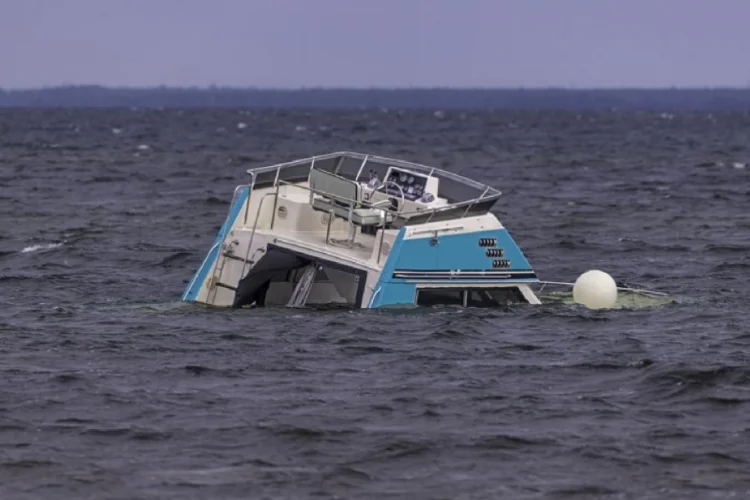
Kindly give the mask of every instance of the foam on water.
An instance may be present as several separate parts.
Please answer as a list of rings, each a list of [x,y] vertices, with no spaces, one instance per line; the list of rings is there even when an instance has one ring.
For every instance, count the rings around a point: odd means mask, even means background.
[[[61,247],[65,243],[61,242],[55,242],[57,243],[38,244],[30,245],[23,248],[20,252],[23,253],[27,253],[53,249]]]

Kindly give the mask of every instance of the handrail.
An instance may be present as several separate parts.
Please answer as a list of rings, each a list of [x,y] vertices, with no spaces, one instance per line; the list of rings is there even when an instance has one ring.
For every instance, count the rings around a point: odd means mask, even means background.
[[[403,202],[397,212],[387,211],[396,217],[408,218],[417,215],[425,215],[429,214],[428,223],[436,213],[452,210],[465,205],[467,207],[463,214],[459,218],[464,218],[471,207],[485,200],[492,199],[496,194],[489,195],[485,193],[477,198],[456,203],[438,206],[425,210],[415,210],[407,212],[403,212]],[[309,191],[313,194],[318,194],[325,197],[333,198],[350,203],[350,212],[353,211],[353,204],[359,204],[366,208],[377,208],[375,203],[371,203],[342,196],[340,196],[313,189],[296,183],[278,179],[280,185],[290,186]],[[351,213],[349,219],[351,219]]]
[[[309,164],[312,171],[316,162],[323,160],[339,157],[343,155],[353,158],[361,158],[362,162],[356,176],[360,175],[365,164],[370,161],[383,163],[421,171],[432,177],[437,173],[437,177],[453,180],[462,184],[483,190],[479,196],[423,210],[412,210],[406,213],[401,206],[398,213],[399,217],[407,218],[417,215],[430,215],[429,219],[438,212],[455,209],[459,207],[465,207],[464,213],[458,218],[464,218],[473,206],[484,201],[488,201],[498,197],[502,194],[500,190],[454,173],[428,166],[402,160],[388,158],[359,153],[347,152],[336,152],[269,166],[257,167],[247,171],[257,175],[266,172],[275,172],[273,187],[279,184],[303,186],[281,179],[279,174],[281,170],[292,167]],[[353,200],[340,198],[345,201],[363,203],[359,200]],[[343,177],[353,182],[360,183],[355,179]]]
[[[358,182],[359,177],[365,166],[369,158],[369,155],[366,155],[359,167],[357,174],[354,179],[355,182]]]
[[[381,286],[374,289],[369,301],[368,302],[368,308],[371,308],[377,295],[380,293],[382,286]]]
[[[227,214],[227,218],[224,224],[224,236],[222,236],[218,251],[221,252],[224,247],[224,243],[232,227],[226,224],[229,222],[229,214]],[[219,256],[217,256],[213,272],[211,275],[219,284],[221,281],[221,276],[224,272],[224,260],[222,262],[218,277],[216,274],[216,270],[219,265]],[[216,295],[218,288],[214,287],[212,295],[210,290],[208,291],[209,295],[207,298],[207,302],[212,304],[216,299]],[[250,196],[253,191],[249,184],[241,187],[243,188],[247,187],[247,197],[245,201],[246,207],[250,202]],[[239,189],[235,188],[232,198],[232,203],[228,206],[233,207]],[[247,216],[247,209],[244,214]]]
[[[380,232],[380,239],[377,256],[376,263],[379,264],[380,262],[385,233],[385,210],[381,210],[381,223],[383,228]]]
[[[429,234],[431,233],[435,234],[439,232],[458,231],[465,229],[463,225],[455,225],[457,226],[438,227],[438,228],[415,230],[411,231],[411,235]]]
[[[248,195],[246,199],[245,207],[244,222],[243,224],[246,225],[249,208],[250,199],[255,185],[256,176],[254,172],[250,172],[251,181],[248,185],[249,189]]]
[[[234,189],[233,197],[230,204],[230,208],[228,211],[223,224],[223,232],[221,233],[221,238],[217,238],[217,240],[209,251],[209,255],[218,246],[219,252],[225,241],[230,228],[229,222],[232,209],[237,198],[238,192],[246,187],[245,185],[239,185]],[[190,290],[194,284],[195,279],[205,265],[205,260],[204,263],[195,274],[189,285],[188,290]],[[213,279],[219,260],[218,255],[212,266],[211,275]],[[248,193],[248,199],[250,194]],[[206,301],[210,303],[210,300]]]
[[[667,297],[669,295],[667,293],[656,291],[639,288],[626,287],[622,286],[618,286],[615,288],[619,291],[628,291],[628,292],[646,295],[650,295]],[[547,285],[561,285],[563,286],[574,287],[575,283],[560,282],[550,281],[537,281],[537,284],[541,284],[543,289]]]
[[[279,180],[280,185],[284,185],[306,190],[311,192],[311,194],[318,194],[324,197],[331,198],[341,201],[347,202],[350,204],[349,209],[350,214],[348,220],[350,221],[354,209],[354,205],[362,205],[363,208],[378,208],[377,204],[384,203],[389,200],[382,200],[378,202],[372,203],[360,200],[352,199],[347,197],[329,193],[298,184],[283,180]],[[402,215],[401,206],[397,212],[387,211],[396,216]],[[417,212],[421,214],[426,212]]]
[[[361,204],[362,202],[358,200],[345,197],[310,188],[309,186],[305,186],[298,184],[286,181],[282,179],[279,182],[281,185],[290,186],[297,188],[302,189],[309,191],[314,194],[318,194],[322,196],[335,198],[341,201],[351,202],[353,204]]]
[[[475,205],[477,200],[481,200],[486,194],[489,189],[489,187],[487,187],[480,197],[474,200],[471,201],[473,202],[469,204],[464,212],[461,217],[462,218],[466,217],[466,216],[471,208]]]
[[[409,217],[417,215],[425,215],[430,214],[428,221],[432,219],[432,216],[437,213],[454,210],[460,207],[467,206],[467,210],[459,217],[455,217],[458,219],[464,218],[468,212],[468,208],[486,200],[490,200],[498,195],[493,195],[491,196],[486,196],[451,204],[443,205],[431,208],[427,210],[418,210],[400,213],[402,216]]]
[[[272,214],[270,226],[270,229],[273,230],[275,222],[275,219],[278,202],[280,186],[277,183],[275,191],[275,195],[272,210]]]
[[[353,211],[355,205],[360,204],[359,200],[355,200],[342,196],[340,196],[313,189],[308,186],[304,186],[299,184],[291,183],[282,179],[278,181],[280,185],[291,186],[306,190],[310,192],[310,203],[312,204],[312,199],[314,194],[318,194],[325,197],[334,198],[340,201],[344,201],[349,202],[349,207],[347,221],[351,228]],[[327,226],[326,240],[326,244],[328,244],[333,217],[333,210],[332,207],[329,211],[329,218]],[[278,191],[280,186],[277,186],[276,192],[278,198]],[[273,216],[275,217],[275,212]]]
[[[382,251],[382,244],[386,226],[386,213],[394,214],[394,212],[377,207],[376,206],[389,200],[383,200],[373,203],[363,202],[345,197],[332,194],[321,191],[302,185],[280,180],[279,182],[281,185],[290,186],[306,190],[310,192],[312,198],[313,194],[318,194],[322,196],[342,201],[349,202],[349,211],[347,221],[350,225],[353,224],[352,219],[353,212],[355,204],[360,204],[367,208],[379,209],[381,215],[381,221],[378,227],[382,227],[380,243],[380,248]],[[329,240],[331,227],[334,216],[332,208],[327,212],[329,216],[327,225],[325,242],[327,244]],[[395,214],[396,218],[401,215],[400,211],[403,204]],[[380,249],[377,257],[378,263],[380,259]]]
[[[257,174],[273,171],[277,169],[281,170],[292,167],[302,165],[308,163],[314,159],[318,161],[344,156],[356,159],[364,160],[365,158],[369,161],[377,163],[382,163],[397,167],[413,169],[425,173],[430,177],[435,176],[453,180],[462,184],[470,186],[478,189],[486,189],[494,195],[501,194],[500,190],[461,175],[449,171],[426,165],[399,159],[367,154],[348,151],[340,151],[304,158],[278,164],[247,169],[248,173],[253,172]]]
[[[270,193],[266,193],[261,197],[256,214],[249,242],[247,248],[245,256],[243,260],[243,266],[240,275],[240,279],[244,278],[245,269],[256,231],[260,213],[262,207],[266,197],[275,195],[278,196],[278,192],[272,192]]]
[[[184,292],[182,297],[183,301],[184,299],[190,291],[194,285],[197,277],[206,264],[206,260],[204,259],[203,263],[198,269],[189,283]],[[210,248],[207,254],[208,256],[221,242],[221,240],[217,240]]]

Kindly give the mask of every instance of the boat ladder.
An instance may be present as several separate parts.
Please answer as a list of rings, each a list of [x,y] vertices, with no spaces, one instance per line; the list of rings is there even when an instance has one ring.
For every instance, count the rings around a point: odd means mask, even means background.
[[[303,307],[307,301],[315,280],[318,269],[318,264],[312,263],[305,268],[304,272],[296,286],[286,307]]]

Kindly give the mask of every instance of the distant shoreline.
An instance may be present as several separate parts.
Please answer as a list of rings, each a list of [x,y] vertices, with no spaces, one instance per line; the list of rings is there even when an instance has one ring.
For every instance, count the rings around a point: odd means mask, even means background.
[[[559,87],[545,88],[331,88],[313,87],[306,88],[200,87],[111,87],[91,85],[73,85],[26,89],[0,90],[0,108],[91,107],[194,108],[327,109],[366,109],[370,108],[447,110],[452,109],[507,109],[570,110],[581,109],[678,110],[750,110],[750,88],[606,88],[576,89]]]
[[[319,91],[426,91],[442,90],[457,91],[487,91],[496,92],[523,91],[527,92],[550,91],[575,92],[584,91],[588,92],[635,91],[647,92],[662,91],[750,91],[750,84],[744,87],[734,86],[711,86],[681,87],[677,86],[659,87],[598,87],[532,86],[498,87],[468,86],[462,87],[433,85],[435,86],[371,86],[367,87],[349,86],[315,86],[281,87],[218,85],[109,85],[87,84],[60,84],[58,85],[46,85],[34,87],[12,88],[7,88],[0,86],[0,91],[13,92],[44,91],[66,89],[95,89],[140,91],[145,90],[169,90],[213,91],[222,90],[290,92],[308,91],[312,90]]]

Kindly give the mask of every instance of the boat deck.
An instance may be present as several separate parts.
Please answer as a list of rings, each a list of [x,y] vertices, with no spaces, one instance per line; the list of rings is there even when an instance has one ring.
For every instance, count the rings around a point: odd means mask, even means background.
[[[380,262],[373,258],[373,248],[380,245],[380,237],[376,238],[370,235],[357,234],[353,245],[348,240],[349,232],[337,231],[332,231],[326,244],[326,231],[296,231],[280,229],[257,229],[255,234],[264,236],[269,241],[276,240],[277,244],[290,247],[306,254],[313,254],[324,259],[346,262],[365,269],[380,270],[387,259],[387,255],[381,255]],[[397,231],[388,231],[385,236],[383,246],[390,245]],[[390,232],[394,234],[389,237]]]

